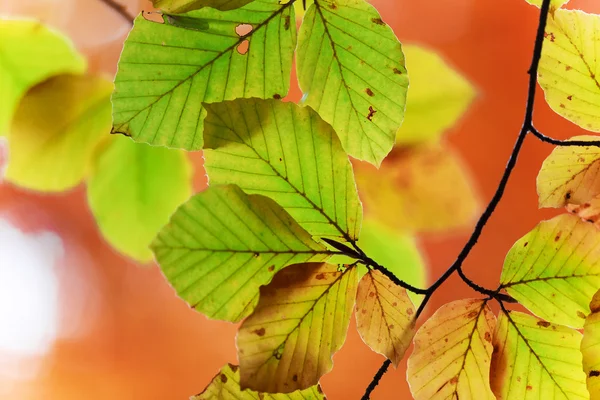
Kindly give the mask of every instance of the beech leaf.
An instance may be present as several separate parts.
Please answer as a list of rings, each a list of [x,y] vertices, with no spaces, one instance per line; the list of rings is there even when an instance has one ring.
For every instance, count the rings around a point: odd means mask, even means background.
[[[591,400],[596,400],[600,399],[600,292],[596,292],[590,303],[591,314],[586,318],[581,346],[581,350],[583,357],[583,368],[587,378],[587,386]]]
[[[158,8],[168,13],[183,13],[199,9],[206,7],[210,7],[222,11],[227,11],[243,7],[244,6],[255,0],[151,0],[154,7]]]

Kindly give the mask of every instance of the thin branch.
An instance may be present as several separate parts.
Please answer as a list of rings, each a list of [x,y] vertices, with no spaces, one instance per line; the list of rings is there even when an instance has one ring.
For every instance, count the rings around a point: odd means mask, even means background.
[[[428,289],[422,289],[411,285],[406,282],[401,280],[385,267],[379,264],[372,259],[365,256],[365,259],[361,260],[365,265],[369,266],[385,275],[387,277],[398,286],[402,287],[407,290],[417,294],[421,294],[423,295],[428,293]]]
[[[116,12],[128,22],[132,25],[135,18],[136,17],[129,13],[124,5],[120,4],[113,0],[99,0],[107,6],[114,10]]]
[[[455,261],[438,280],[431,285],[417,311],[416,318],[418,318],[433,294],[454,272],[458,271],[462,278],[468,284],[472,283],[474,288],[486,290],[468,280],[462,271],[462,265],[479,238],[484,227],[495,210],[503,195],[508,181],[515,166],[521,149],[528,132],[534,129],[532,124],[536,89],[538,68],[542,50],[545,29],[549,12],[550,0],[543,0],[540,12],[539,22],[536,34],[531,64],[528,71],[529,77],[528,90],[524,120],[506,167],[495,193],[484,212],[479,219],[472,234]],[[389,360],[386,360],[372,381],[362,399],[368,400],[370,395],[389,366]]]
[[[530,128],[530,132],[539,139],[543,142],[549,143],[558,146],[593,146],[600,147],[600,140],[596,141],[574,140],[565,140],[555,139],[547,136],[538,131],[535,127],[531,126]]]

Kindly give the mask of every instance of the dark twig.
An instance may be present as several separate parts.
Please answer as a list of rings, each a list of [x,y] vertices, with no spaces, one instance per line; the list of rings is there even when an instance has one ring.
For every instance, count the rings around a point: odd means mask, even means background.
[[[420,315],[433,294],[454,272],[458,271],[462,279],[476,290],[502,301],[499,297],[504,296],[479,286],[467,279],[462,270],[462,265],[479,238],[484,227],[495,210],[503,195],[508,181],[515,166],[521,149],[528,132],[533,130],[533,116],[536,87],[537,72],[542,49],[549,8],[550,0],[543,0],[540,12],[539,22],[537,30],[531,64],[528,72],[529,76],[528,91],[525,114],[522,126],[505,169],[496,191],[477,223],[469,239],[455,261],[438,280],[431,285],[417,311],[416,318]],[[367,400],[389,365],[389,361],[387,359],[375,376],[362,399]]]
[[[115,11],[122,17],[126,20],[132,25],[135,18],[136,17],[129,13],[124,5],[118,3],[113,0],[99,0],[103,3]]]
[[[415,287],[403,281],[398,278],[390,271],[370,258],[365,256],[365,259],[361,260],[364,264],[373,268],[374,269],[379,271],[387,277],[398,286],[402,287],[407,290],[414,293],[419,294],[426,294],[428,291],[428,289],[423,289]]]
[[[556,146],[591,146],[600,147],[600,140],[595,141],[575,140],[565,140],[555,139],[547,136],[538,131],[535,127],[531,126],[530,128],[530,132],[539,139],[544,142],[552,144]]]

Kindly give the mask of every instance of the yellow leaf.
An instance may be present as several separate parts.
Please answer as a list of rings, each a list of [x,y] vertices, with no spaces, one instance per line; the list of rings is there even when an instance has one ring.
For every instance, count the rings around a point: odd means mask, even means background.
[[[568,2],[570,0],[551,0],[550,3],[550,8],[551,12],[557,9],[558,9]],[[541,7],[543,0],[526,0],[527,2],[528,3],[534,5],[538,7]]]
[[[581,344],[581,350],[583,357],[583,368],[587,378],[587,386],[591,400],[596,400],[600,399],[600,290],[594,296],[590,303],[591,314],[586,319],[584,327],[584,332]]]
[[[600,169],[600,148],[592,146],[557,146],[543,163],[536,181],[540,207],[562,207],[568,204],[583,204],[600,194],[600,181],[598,177]],[[570,140],[598,140],[597,136],[577,136]]]
[[[492,334],[497,320],[485,301],[477,299],[464,299],[444,305],[419,329],[414,339],[414,350],[408,360],[407,378],[415,400],[445,399],[477,400],[494,399],[489,383],[489,375],[492,350]]]
[[[9,159],[6,175],[6,179],[20,186],[39,191],[64,191],[77,185],[87,174],[93,153],[101,140],[108,137],[111,125],[111,109],[110,98],[113,88],[112,83],[102,78],[91,76],[60,75],[46,81],[30,90],[20,104],[9,131]]]
[[[587,222],[592,223],[597,227],[595,228],[600,228],[600,196],[596,196],[589,201],[582,204],[567,204],[566,207],[567,211],[574,214],[578,216],[583,220]]]
[[[600,45],[600,15],[588,14],[579,10],[570,10],[558,9],[548,18],[543,49],[538,71],[538,80],[545,93],[546,100],[553,110],[567,119],[583,128],[596,132],[600,130],[600,58],[596,57],[597,49]]]

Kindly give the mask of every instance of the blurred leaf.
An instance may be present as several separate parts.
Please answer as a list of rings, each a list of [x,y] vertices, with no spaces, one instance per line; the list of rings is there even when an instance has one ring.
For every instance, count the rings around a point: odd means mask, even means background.
[[[552,12],[557,9],[561,7],[565,4],[569,2],[569,0],[551,0],[550,3],[550,11]],[[541,7],[543,0],[526,0],[527,2],[528,3],[534,5],[538,7]]]
[[[6,173],[6,179],[20,186],[39,191],[57,192],[67,190],[79,184],[88,173],[92,157],[97,145],[103,138],[107,138],[111,123],[111,112],[110,95],[113,89],[112,83],[102,78],[91,76],[59,75],[36,86],[28,92],[21,102],[15,114],[9,133],[9,161]]]
[[[405,289],[397,286],[388,278],[379,271],[371,270],[359,281],[356,303],[356,313],[357,329],[362,339],[372,350],[381,354],[392,361],[397,368],[410,344],[416,330],[414,318],[416,311]]]
[[[351,267],[342,272],[338,266],[324,263],[310,263],[291,266],[280,271],[268,286],[261,288],[259,303],[255,311],[241,326],[237,338],[238,358],[241,363],[241,387],[260,391],[288,393],[298,389],[304,389],[317,384],[321,376],[330,371],[333,367],[332,356],[344,343],[356,296],[357,284],[357,268]]]
[[[467,299],[452,302],[443,306],[418,330],[414,340],[415,347],[408,360],[407,378],[415,400],[443,399],[494,399],[489,384],[490,361],[493,349],[491,342],[496,319],[486,301],[477,299]]]
[[[586,318],[581,346],[581,350],[583,357],[583,369],[587,377],[587,386],[591,400],[596,400],[600,399],[600,292],[597,292],[593,297],[590,303],[591,314]]]
[[[594,226],[572,215],[564,214],[550,220],[541,222],[530,232],[516,242],[507,255],[501,277],[501,285],[513,297],[535,314],[553,323],[581,328],[589,311],[589,303],[593,295],[600,287],[600,234]]]
[[[537,178],[537,189],[540,207],[561,207],[569,204],[583,204],[600,194],[600,186],[598,178],[600,166],[600,148],[593,146],[557,146],[543,163]],[[599,140],[599,136],[577,136],[570,140]]]
[[[211,103],[243,97],[280,98],[287,95],[296,33],[292,3],[280,4],[278,0],[256,0],[242,8],[225,12],[207,8],[191,12],[182,16],[165,16],[165,24],[155,23],[138,16],[124,47],[115,81],[116,87],[113,97],[114,131],[132,136],[136,141],[194,150],[202,149],[203,123],[206,112],[202,102]]]
[[[392,148],[395,140],[395,135],[403,120],[408,82],[401,46],[390,27],[384,23],[375,8],[362,0],[344,0],[340,1],[320,0],[315,2],[308,8],[300,29],[297,54],[297,72],[300,86],[305,95],[304,102],[316,110],[323,119],[332,125],[340,138],[346,152],[356,158],[379,165]]]
[[[567,204],[566,207],[567,211],[574,214],[578,216],[583,220],[587,222],[592,223],[597,227],[595,228],[600,228],[600,196],[596,196],[589,201],[579,205],[575,204]]]
[[[355,163],[355,176],[367,215],[396,230],[405,231],[430,232],[443,231],[465,226],[473,220],[479,208],[479,201],[471,184],[471,180],[457,155],[452,150],[443,148],[440,144],[430,144],[394,150],[379,170],[365,163]]]
[[[435,52],[419,46],[409,45],[403,47],[410,79],[410,86],[408,92],[405,119],[396,136],[396,145],[414,144],[438,139],[449,128],[455,125],[468,108],[475,96],[476,92],[472,85],[460,74],[452,68]]]
[[[546,100],[552,109],[560,115],[583,128],[596,132],[600,131],[600,59],[596,57],[597,49],[600,44],[600,37],[597,33],[600,22],[600,15],[588,14],[579,10],[566,10],[560,9],[548,18],[543,49],[538,71],[538,80],[545,93]]]
[[[348,158],[331,126],[326,123],[309,107],[300,107],[295,104],[272,100],[243,99],[230,102],[207,105],[208,114],[205,121],[205,166],[211,182],[218,184],[236,184],[246,192],[264,195],[273,199],[287,211],[310,235],[350,242],[355,241],[359,234],[362,217],[362,207],[359,200],[352,170]]]
[[[321,245],[313,241],[308,233],[301,228],[284,210],[271,199],[258,195],[247,195],[235,185],[213,186],[189,199],[174,213],[168,225],[162,229],[151,246],[165,276],[180,296],[194,308],[210,318],[238,322],[249,314],[258,301],[259,287],[269,283],[274,275],[286,265],[327,259],[330,253]]]
[[[169,218],[179,205],[189,198],[192,192],[192,167],[184,153],[135,143],[127,138],[119,137],[113,139],[109,147],[97,157],[94,172],[88,181],[88,202],[100,230],[108,242],[119,251],[141,262],[152,261],[152,253],[149,246],[159,230],[168,222]]]
[[[151,0],[155,8],[158,8],[168,13],[183,13],[207,7],[213,8],[222,11],[228,11],[243,7],[255,0]]]
[[[498,400],[544,399],[588,399],[589,397],[585,384],[585,375],[582,369],[582,356],[580,350],[581,334],[575,330],[548,322],[517,311],[511,311],[507,314],[502,312],[499,317],[494,338],[494,352],[492,358],[492,372],[490,376],[491,386]]]
[[[30,20],[0,19],[0,72],[0,136],[6,133],[13,115],[22,97],[33,86],[55,75],[71,73],[80,74],[84,72],[86,67],[85,59],[77,52],[68,38],[36,21]]]
[[[228,364],[222,368],[220,372],[215,376],[209,385],[205,388],[203,392],[195,396],[192,396],[190,400],[215,400],[215,399],[248,400],[327,400],[319,384],[312,386],[305,390],[293,392],[288,394],[280,393],[273,394],[265,393],[261,393],[249,390],[241,390],[240,385],[240,378],[239,367],[231,364]]]

